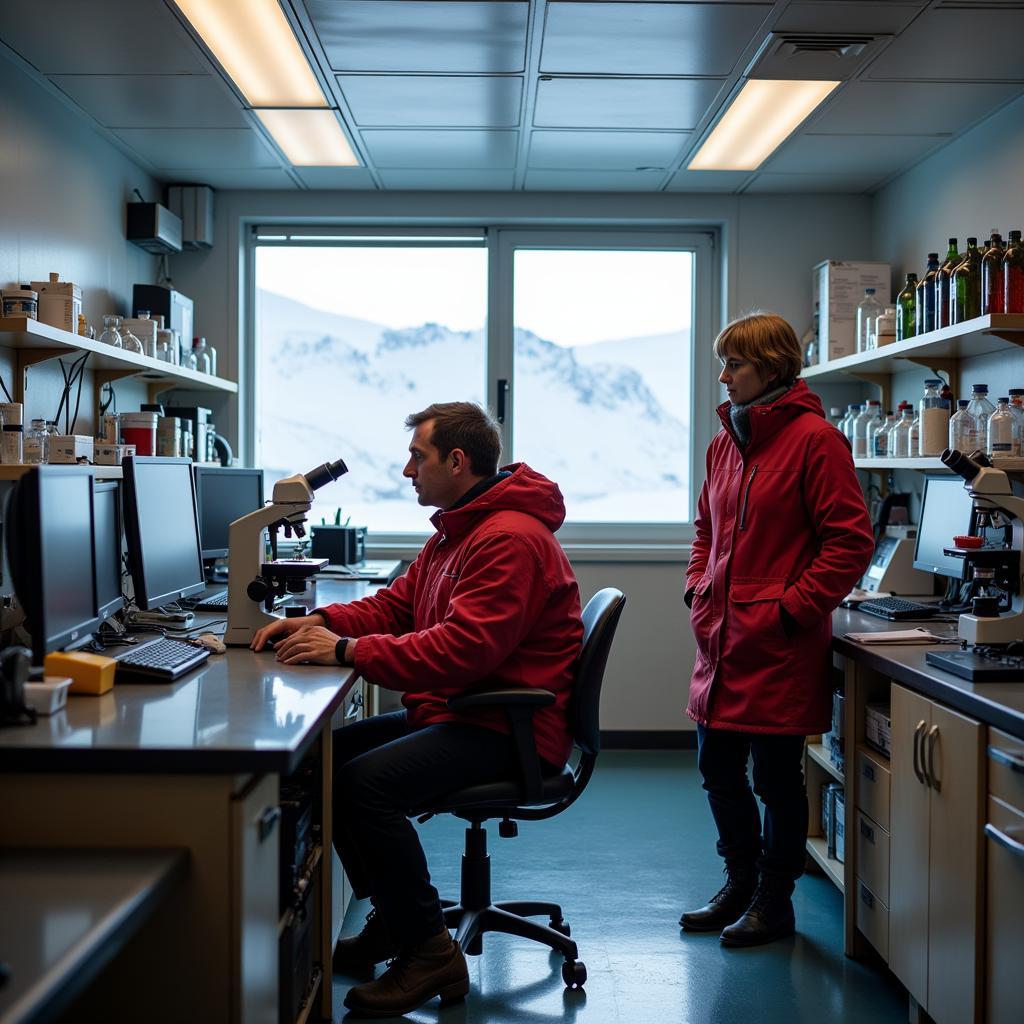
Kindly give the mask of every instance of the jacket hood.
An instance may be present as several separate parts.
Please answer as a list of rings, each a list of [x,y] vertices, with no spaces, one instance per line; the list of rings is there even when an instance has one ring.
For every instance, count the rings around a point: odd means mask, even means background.
[[[811,391],[803,379],[798,379],[792,388],[774,402],[765,406],[754,405],[750,410],[751,439],[747,451],[772,436],[803,413],[811,413],[825,420],[824,408],[819,397]],[[717,408],[717,412],[731,438],[736,442],[729,411],[732,403],[727,400]]]
[[[471,502],[452,511],[437,510],[430,520],[437,530],[449,536],[460,534],[482,514],[489,514],[498,511],[517,511],[534,517],[554,534],[565,520],[565,505],[559,486],[524,463],[515,463],[501,468],[512,474],[501,480]]]

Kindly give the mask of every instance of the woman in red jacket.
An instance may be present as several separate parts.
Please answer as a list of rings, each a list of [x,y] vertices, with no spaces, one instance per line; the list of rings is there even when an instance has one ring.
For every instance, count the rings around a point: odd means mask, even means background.
[[[801,349],[791,325],[773,313],[753,313],[730,323],[714,342],[729,400],[717,409],[723,425],[708,449],[685,592],[697,648],[687,712],[697,722],[699,767],[718,832],[717,852],[725,860],[726,884],[704,907],[684,913],[679,924],[688,931],[720,931],[723,945],[746,946],[772,941],[795,931],[791,894],[804,865],[808,815],[802,760],[805,735],[827,731],[831,720],[830,665],[831,613],[862,575],[873,553],[873,534],[846,438],[825,419],[821,402],[800,379]],[[753,757],[753,792],[747,778],[747,761]],[[755,795],[765,804],[763,829]]]

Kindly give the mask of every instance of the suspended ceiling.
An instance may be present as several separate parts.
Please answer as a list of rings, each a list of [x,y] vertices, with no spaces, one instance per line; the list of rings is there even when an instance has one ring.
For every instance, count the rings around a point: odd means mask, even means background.
[[[0,0],[0,40],[15,62],[70,104],[155,177],[166,182],[202,182],[218,188],[779,193],[870,192],[1024,93],[1024,64],[1018,50],[1024,34],[1024,3],[990,0],[758,2],[659,2],[611,0],[281,0],[283,8],[364,166],[356,168],[292,168],[170,0],[48,0],[44,27],[16,0]],[[757,172],[689,172],[684,167],[750,69],[777,77],[837,77],[843,85]],[[825,40],[838,47],[852,40],[862,50],[844,59],[812,51]],[[797,37],[795,46],[769,56],[776,43]]]

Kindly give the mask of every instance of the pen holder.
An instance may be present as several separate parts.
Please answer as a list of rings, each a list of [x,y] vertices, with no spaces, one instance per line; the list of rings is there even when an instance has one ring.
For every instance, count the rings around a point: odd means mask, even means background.
[[[311,529],[312,546],[311,558],[326,558],[331,565],[352,565],[360,563],[365,559],[365,549],[366,527],[327,525],[314,525]]]

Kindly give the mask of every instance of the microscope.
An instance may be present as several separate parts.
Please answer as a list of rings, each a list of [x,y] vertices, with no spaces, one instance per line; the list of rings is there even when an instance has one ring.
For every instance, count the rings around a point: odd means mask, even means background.
[[[327,559],[277,559],[277,533],[282,527],[286,536],[304,537],[304,524],[312,503],[313,492],[347,472],[347,466],[340,460],[322,465],[305,474],[299,474],[276,481],[270,504],[231,523],[229,527],[229,563],[228,620],[224,640],[228,646],[249,646],[257,629],[276,620],[270,613],[275,599],[289,592],[303,592],[307,580],[327,564]],[[270,533],[271,561],[264,561],[262,536],[265,529]]]

